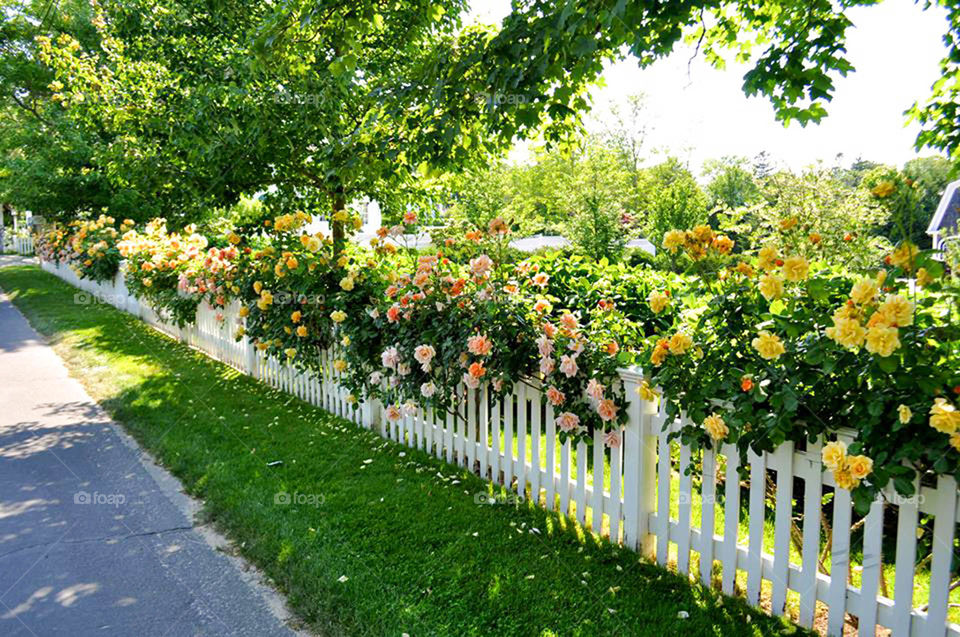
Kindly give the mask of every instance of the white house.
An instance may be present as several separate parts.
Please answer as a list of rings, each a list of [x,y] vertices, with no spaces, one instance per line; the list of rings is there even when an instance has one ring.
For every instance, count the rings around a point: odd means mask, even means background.
[[[940,202],[927,230],[927,234],[932,237],[932,245],[935,250],[944,250],[946,240],[955,240],[957,233],[957,227],[960,220],[960,179],[947,185]]]

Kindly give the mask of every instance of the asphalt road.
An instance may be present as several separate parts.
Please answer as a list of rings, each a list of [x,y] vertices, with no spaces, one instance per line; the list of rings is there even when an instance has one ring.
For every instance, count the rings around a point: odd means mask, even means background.
[[[256,577],[243,570],[238,560],[215,549],[212,531],[194,525],[188,499],[179,492],[176,481],[148,461],[134,443],[94,402],[9,301],[0,294],[0,635],[7,637],[122,635],[183,637],[206,635],[255,636],[292,635],[277,596],[255,582]]]

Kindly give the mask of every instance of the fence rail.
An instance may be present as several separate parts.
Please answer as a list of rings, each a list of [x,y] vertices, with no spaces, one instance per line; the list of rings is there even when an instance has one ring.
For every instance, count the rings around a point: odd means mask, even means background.
[[[919,484],[916,497],[905,499],[887,489],[854,533],[850,491],[836,488],[831,473],[823,471],[819,441],[801,447],[788,442],[772,453],[750,454],[747,482],[738,475],[739,455],[730,445],[696,454],[667,436],[684,422],[671,420],[653,403],[642,400],[636,391],[643,377],[634,369],[620,372],[631,405],[621,447],[606,447],[598,432],[592,445],[559,441],[553,411],[536,384],[518,383],[512,394],[495,403],[485,388],[471,391],[457,415],[419,408],[396,422],[386,421],[382,407],[373,401],[351,406],[332,366],[335,351],[320,354],[320,373],[304,373],[279,360],[262,356],[245,338],[238,342],[232,336],[239,319],[237,304],[218,310],[201,306],[195,323],[182,329],[170,324],[128,293],[121,275],[106,285],[81,280],[67,267],[44,262],[43,268],[95,297],[139,317],[152,326],[261,381],[377,432],[386,438],[468,468],[491,481],[571,517],[601,535],[731,594],[744,593],[748,602],[791,617],[805,627],[826,625],[827,634],[838,635],[855,627],[858,635],[875,635],[878,627],[895,636],[960,636],[960,626],[948,621],[956,527],[960,514],[956,480],[941,475],[934,484]],[[933,544],[928,567],[917,567],[920,519],[933,517]],[[895,556],[892,589],[883,573],[883,550]],[[832,509],[832,544],[821,534],[827,512]],[[692,461],[701,464],[702,480],[685,471]],[[822,495],[833,492],[832,507],[824,509]],[[862,545],[852,546],[852,538],[862,536]],[[743,498],[748,515],[741,514]]]

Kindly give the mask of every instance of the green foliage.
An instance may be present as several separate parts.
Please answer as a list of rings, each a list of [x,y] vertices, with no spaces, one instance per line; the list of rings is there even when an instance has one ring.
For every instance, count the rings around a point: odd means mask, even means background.
[[[691,172],[677,158],[671,158],[651,168],[645,170],[640,174],[637,190],[637,223],[655,246],[667,231],[677,228],[690,228],[707,220],[707,199]]]
[[[615,262],[620,259],[629,236],[626,226],[630,219],[625,209],[625,205],[630,187],[629,177],[619,157],[609,149],[595,146],[587,148],[579,158],[576,171],[566,185],[563,195],[565,205],[571,214],[567,232],[574,245],[595,260],[606,259]]]
[[[742,157],[725,157],[718,160],[708,160],[703,163],[703,174],[709,181],[705,189],[708,199],[709,208],[735,209],[756,202],[760,197],[760,189],[754,179],[753,172],[747,159]]]

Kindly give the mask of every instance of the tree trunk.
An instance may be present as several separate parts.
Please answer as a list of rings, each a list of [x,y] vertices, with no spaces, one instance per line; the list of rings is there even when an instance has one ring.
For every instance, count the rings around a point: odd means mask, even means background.
[[[343,189],[338,187],[334,193],[333,200],[333,216],[331,220],[332,235],[333,241],[333,255],[334,259],[338,259],[342,252],[345,244],[345,231],[344,222],[335,219],[338,212],[346,209],[346,200]]]

